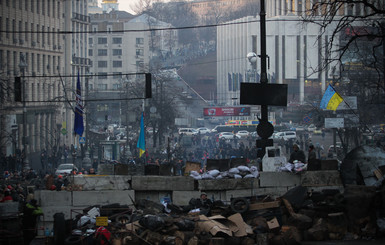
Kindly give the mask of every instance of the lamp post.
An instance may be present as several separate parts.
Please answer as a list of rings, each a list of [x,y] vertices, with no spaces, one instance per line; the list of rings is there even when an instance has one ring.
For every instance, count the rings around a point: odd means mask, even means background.
[[[23,169],[29,169],[29,167],[27,155],[27,115],[26,100],[26,94],[25,75],[25,70],[28,66],[25,60],[25,58],[23,54],[21,54],[20,59],[19,68],[22,74],[22,86],[23,94],[22,92],[23,114],[23,135],[22,139],[23,149],[24,155],[22,159],[23,161]]]

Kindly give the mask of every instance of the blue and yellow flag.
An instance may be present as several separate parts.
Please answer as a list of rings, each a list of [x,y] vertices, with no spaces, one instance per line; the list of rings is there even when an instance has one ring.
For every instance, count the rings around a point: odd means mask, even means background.
[[[140,129],[140,133],[139,138],[137,144],[137,148],[139,148],[139,157],[141,157],[145,152],[145,138],[144,123],[144,119],[143,112],[141,116]]]
[[[320,106],[321,109],[326,109],[335,111],[339,105],[343,100],[343,99],[335,90],[330,84],[325,91],[325,92],[321,101]]]

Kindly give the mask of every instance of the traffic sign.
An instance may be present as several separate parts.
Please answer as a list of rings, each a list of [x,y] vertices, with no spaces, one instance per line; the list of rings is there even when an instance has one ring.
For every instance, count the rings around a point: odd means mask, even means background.
[[[67,134],[67,130],[64,128],[62,128],[61,131],[62,134],[65,135]]]
[[[84,137],[79,137],[79,144],[85,144],[86,140],[86,138]]]
[[[309,123],[311,119],[309,116],[305,116],[303,119],[304,124],[305,123]]]

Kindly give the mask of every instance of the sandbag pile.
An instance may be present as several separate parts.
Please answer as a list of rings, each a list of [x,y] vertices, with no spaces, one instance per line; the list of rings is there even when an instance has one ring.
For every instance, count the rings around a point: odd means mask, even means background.
[[[189,176],[197,180],[206,179],[217,179],[232,178],[236,179],[247,178],[258,178],[259,176],[259,172],[257,167],[255,166],[248,167],[246,166],[240,166],[229,169],[228,171],[224,171],[220,172],[219,170],[211,170],[201,173],[196,172],[198,171],[191,171]]]

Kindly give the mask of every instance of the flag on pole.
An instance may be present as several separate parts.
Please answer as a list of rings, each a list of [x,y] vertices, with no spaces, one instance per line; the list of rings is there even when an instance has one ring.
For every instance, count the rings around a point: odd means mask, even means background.
[[[141,116],[140,129],[140,133],[139,138],[137,144],[137,148],[139,148],[139,157],[141,157],[145,152],[145,138],[144,123],[143,112]]]
[[[83,104],[81,96],[81,88],[79,70],[78,72],[77,84],[76,91],[76,99],[75,114],[74,127],[74,131],[75,135],[77,134],[81,137],[84,131],[83,118]]]
[[[320,106],[321,109],[326,109],[335,111],[339,105],[343,100],[343,99],[336,91],[331,85],[329,85],[326,90],[321,101]]]

